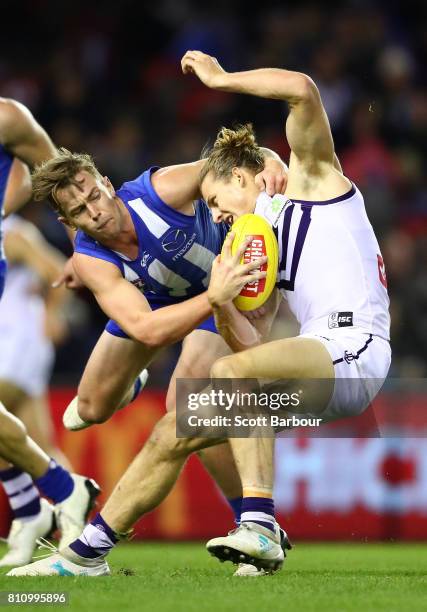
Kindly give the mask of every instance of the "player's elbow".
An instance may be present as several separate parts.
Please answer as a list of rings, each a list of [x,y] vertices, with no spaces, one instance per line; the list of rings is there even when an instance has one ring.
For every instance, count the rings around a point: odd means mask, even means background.
[[[294,96],[295,100],[302,101],[308,101],[319,96],[319,93],[316,85],[312,79],[307,75],[299,72],[296,76],[293,91],[294,89]]]
[[[160,348],[161,347],[168,343],[167,338],[163,332],[152,325],[152,323],[143,322],[137,326],[134,333],[132,334],[136,340],[142,343],[146,346],[152,349]]]

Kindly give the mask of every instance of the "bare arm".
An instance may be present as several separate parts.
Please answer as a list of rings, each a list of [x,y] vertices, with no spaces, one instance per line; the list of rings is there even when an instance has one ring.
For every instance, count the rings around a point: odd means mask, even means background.
[[[204,159],[194,162],[161,168],[152,174],[152,184],[159,197],[170,206],[178,210],[187,208],[193,202],[201,197],[199,182],[200,172],[204,163]],[[256,182],[259,187],[266,190],[270,196],[282,192],[286,183],[287,166],[275,152],[267,148],[261,147],[265,160],[265,169],[256,176]]]
[[[63,308],[69,297],[65,289],[53,289],[51,284],[62,270],[66,258],[56,249],[49,244],[35,226],[30,223],[20,220],[12,229],[6,232],[4,241],[6,256],[10,262],[22,264],[34,271],[44,285],[44,290],[43,294],[46,306],[45,333],[55,342],[60,342],[64,337],[67,331],[67,326],[62,312]]]
[[[183,338],[213,313],[207,298],[206,292],[181,303],[163,307],[155,311],[151,310],[148,302],[141,292],[123,277],[116,266],[108,262],[81,254],[75,253],[73,259],[73,264],[77,273],[86,286],[93,292],[98,303],[106,315],[116,321],[129,336],[151,347],[158,347],[177,342]]]
[[[56,149],[46,132],[36,121],[28,109],[23,105],[13,100],[0,98],[0,141],[11,154],[15,156],[9,178],[4,200],[4,212],[5,216],[14,212],[23,206],[31,198],[31,181],[28,169],[56,154]]]
[[[233,351],[238,352],[261,343],[262,339],[262,329],[258,329],[252,325],[250,321],[239,312],[232,302],[246,283],[266,276],[266,272],[260,272],[259,267],[268,260],[264,256],[249,264],[240,264],[243,255],[252,238],[248,236],[233,256],[231,249],[235,236],[232,231],[226,237],[221,254],[213,262],[208,290],[208,299],[213,309],[216,324],[219,331]],[[244,270],[244,275],[238,273]]]
[[[326,162],[332,166],[334,151],[333,142],[328,119],[324,110],[317,87],[307,75],[297,72],[271,68],[232,73],[225,72],[215,59],[198,51],[188,51],[181,62],[184,73],[193,72],[209,87],[219,90],[253,95],[266,98],[284,100],[289,104],[290,111],[286,125],[286,132],[289,145],[293,153],[301,160],[320,162]]]
[[[51,285],[55,279],[57,275],[61,272],[66,259],[61,253],[47,242],[37,228],[30,223],[20,220],[19,223],[5,234],[5,251],[10,262],[22,263],[35,272],[46,285]]]
[[[263,307],[264,312],[261,318],[249,320],[230,302],[214,309],[215,322],[218,330],[233,352],[239,352],[251,348],[260,344],[266,340],[269,334],[280,303],[280,295],[278,291],[275,291]]]
[[[129,336],[151,347],[158,347],[173,343],[182,339],[212,314],[212,308],[208,300],[207,292],[179,303],[152,311],[147,300],[140,291],[122,276],[120,270],[112,263],[75,252],[73,259],[73,265],[82,282],[94,293],[95,297],[105,314],[116,321]],[[265,278],[265,272],[259,272],[254,269],[266,260],[265,258],[246,264],[238,263],[247,245],[249,239],[234,256],[238,264],[228,268],[228,291],[233,299],[250,279]],[[228,243],[231,247],[232,238],[228,237]]]
[[[176,209],[181,209],[201,197],[199,186],[199,175],[205,160],[199,160],[195,162],[170,166],[157,170],[152,176],[152,184],[159,197],[170,206]]]
[[[37,122],[29,110],[23,105],[15,101],[7,99],[0,99],[0,140],[10,153],[17,157],[31,167],[55,155],[56,149],[51,140],[45,131]]]

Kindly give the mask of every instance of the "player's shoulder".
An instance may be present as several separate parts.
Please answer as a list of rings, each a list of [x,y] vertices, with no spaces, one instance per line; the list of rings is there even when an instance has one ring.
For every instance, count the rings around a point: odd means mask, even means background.
[[[88,256],[95,259],[104,261],[115,265],[122,273],[123,269],[123,265],[119,255],[109,248],[103,245],[81,230],[78,230],[74,242],[74,253]]]
[[[111,250],[102,245],[97,241],[93,238],[81,230],[77,230],[74,242],[75,251],[78,252],[83,248],[87,249],[94,252],[107,251]]]
[[[124,182],[118,190],[117,195],[122,199],[126,201],[139,198],[152,199],[158,197],[152,184],[151,175],[160,168],[157,166],[152,166],[145,170],[134,179]]]
[[[33,120],[33,116],[27,107],[18,101],[8,98],[0,98],[0,139],[3,143],[9,139],[13,132],[18,131],[24,126],[28,126]]]

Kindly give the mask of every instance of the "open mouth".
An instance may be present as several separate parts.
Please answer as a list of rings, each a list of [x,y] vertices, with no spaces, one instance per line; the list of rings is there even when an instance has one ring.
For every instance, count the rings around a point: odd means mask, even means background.
[[[234,217],[231,213],[231,215],[229,215],[225,218],[225,222],[230,225],[232,225],[234,222]]]

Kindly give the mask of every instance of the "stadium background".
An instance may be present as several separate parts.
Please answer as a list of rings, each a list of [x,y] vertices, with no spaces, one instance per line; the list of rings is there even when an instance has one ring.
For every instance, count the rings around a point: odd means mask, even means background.
[[[246,3],[222,1],[200,6],[196,2],[163,0],[147,5],[129,1],[99,3],[39,0],[2,5],[2,21],[13,25],[3,29],[0,41],[0,94],[25,102],[59,145],[92,153],[101,170],[117,185],[149,166],[196,160],[205,141],[215,135],[219,125],[252,120],[261,143],[288,157],[282,134],[284,109],[280,103],[207,91],[194,79],[182,77],[178,61],[185,50],[197,48],[216,56],[226,69],[235,70],[271,65],[308,72],[318,84],[332,125],[337,151],[346,174],[361,188],[384,255],[391,299],[393,362],[391,376],[408,380],[427,376],[427,224],[426,167],[427,117],[425,7],[413,2],[328,2],[328,9],[312,2],[265,3],[249,10]],[[294,537],[362,539],[367,538],[425,538],[427,533],[427,444],[423,438],[410,438],[410,429],[400,439],[283,440],[278,445],[276,494],[281,517]],[[97,477],[107,494],[143,442],[163,408],[164,394],[179,348],[167,349],[151,369],[150,391],[107,424],[71,436],[59,427],[60,415],[72,395],[87,358],[106,320],[87,293],[82,292],[69,313],[70,336],[59,349],[52,384],[52,407],[60,441],[76,468]],[[184,538],[208,537],[230,527],[231,515],[195,458],[191,460],[177,487],[160,508],[141,522],[138,533],[145,537]],[[69,248],[66,237],[48,208],[31,206],[23,213],[40,227],[48,239],[66,253]],[[274,333],[291,333],[296,326],[284,311]],[[8,514],[3,500],[0,509],[1,531],[6,533]],[[411,400],[424,407],[427,396],[419,395]]]

